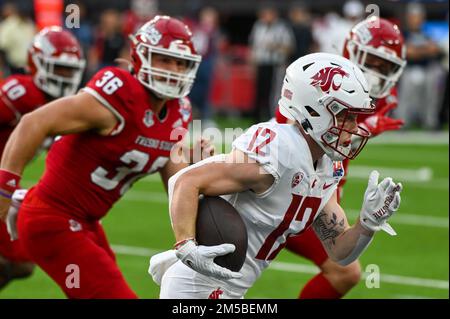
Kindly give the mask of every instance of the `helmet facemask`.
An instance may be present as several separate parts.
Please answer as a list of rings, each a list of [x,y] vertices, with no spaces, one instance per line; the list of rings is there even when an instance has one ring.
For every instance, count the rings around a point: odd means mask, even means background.
[[[331,124],[327,130],[322,134],[320,136],[319,144],[331,159],[336,160],[342,160],[346,158],[353,159],[359,154],[367,142],[370,134],[366,129],[358,125],[357,124],[357,115],[364,113],[368,113],[366,108],[359,109],[351,107],[344,102],[332,97],[328,97],[321,102],[331,116]],[[318,140],[316,135],[315,140]]]
[[[185,97],[189,94],[194,82],[199,64],[201,60],[200,56],[186,52],[185,46],[180,43],[173,41],[171,48],[167,49],[153,46],[140,42],[136,46],[136,52],[142,64],[137,73],[138,80],[145,86],[150,89],[159,97],[165,99],[169,99]],[[185,72],[174,72],[152,66],[152,55],[157,54],[181,60],[186,63]]]
[[[387,48],[382,46],[375,48],[366,45],[362,45],[353,40],[350,40],[347,45],[350,60],[359,66],[365,76],[370,88],[370,96],[374,98],[382,98],[387,96],[392,88],[395,86],[401,75],[406,64],[406,61],[398,57]],[[381,66],[381,69],[375,65]]]
[[[85,66],[85,60],[72,55],[63,53],[58,57],[46,57],[42,54],[34,54],[32,58],[37,70],[34,79],[37,86],[42,90],[54,98],[69,96],[75,94],[80,84]]]
[[[370,136],[370,132],[362,126],[356,124],[356,119],[359,114],[369,114],[373,112],[373,108],[369,110],[367,107],[357,108],[353,107],[338,99],[330,96],[326,96],[319,99],[318,104],[321,104],[321,109],[326,109],[321,114],[309,106],[303,107],[304,109],[301,114],[297,108],[291,107],[286,107],[281,103],[279,107],[281,113],[288,118],[298,122],[304,129],[306,134],[310,135],[312,139],[316,142],[331,159],[337,161],[341,161],[346,158],[353,159],[359,154],[367,142]],[[323,123],[327,121],[327,125],[320,125],[319,122]],[[366,102],[370,103],[370,99]]]

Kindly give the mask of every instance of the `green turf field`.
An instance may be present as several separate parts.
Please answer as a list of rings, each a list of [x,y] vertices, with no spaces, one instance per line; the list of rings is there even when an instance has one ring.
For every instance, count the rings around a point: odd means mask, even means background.
[[[396,230],[399,236],[391,237],[384,233],[378,233],[373,243],[361,258],[363,270],[370,264],[376,264],[381,272],[380,288],[367,288],[364,280],[348,294],[346,298],[449,298],[448,276],[449,272],[449,188],[448,145],[369,144],[350,168],[350,176],[345,191],[343,207],[348,212],[349,220],[353,223],[361,204],[369,170],[378,167],[382,176],[388,174],[403,182],[402,205],[396,216],[392,218],[391,224]],[[141,298],[157,298],[159,289],[147,274],[148,262],[151,254],[170,248],[173,243],[173,238],[168,216],[166,196],[158,176],[152,176],[135,184],[132,190],[117,204],[102,222],[111,243],[116,251],[118,262],[127,280]],[[287,252],[281,252],[269,268],[249,291],[246,298],[295,298],[302,286],[317,270],[309,261]],[[29,279],[13,282],[0,293],[0,298],[60,298],[64,297],[60,290],[41,270],[37,269],[34,275]],[[43,168],[44,160],[41,156],[27,170],[24,179],[28,187],[31,182],[37,180]]]

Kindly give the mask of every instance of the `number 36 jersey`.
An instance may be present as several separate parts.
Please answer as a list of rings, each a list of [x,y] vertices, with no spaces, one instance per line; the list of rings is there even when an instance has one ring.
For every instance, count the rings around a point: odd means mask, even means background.
[[[35,194],[48,203],[78,217],[91,220],[103,217],[115,202],[129,189],[133,182],[146,175],[156,171],[167,163],[172,146],[181,139],[191,119],[191,109],[189,101],[185,98],[167,101],[165,116],[161,118],[154,114],[150,102],[150,92],[128,71],[115,67],[108,67],[99,71],[82,90],[91,95],[118,118],[118,124],[107,137],[92,131],[75,134],[66,135],[57,140],[51,148],[47,156],[45,173],[35,188]]]
[[[253,126],[233,142],[233,148],[241,151],[261,164],[261,173],[268,173],[274,176],[274,182],[270,188],[260,195],[250,191],[224,196],[238,211],[245,222],[248,234],[248,249],[245,263],[240,272],[244,275],[241,279],[227,281],[236,289],[246,291],[285,245],[287,237],[298,234],[310,226],[318,214],[331,197],[344,173],[341,162],[334,162],[325,155],[319,160],[315,169],[308,144],[296,126],[287,124],[269,123],[263,123]]]

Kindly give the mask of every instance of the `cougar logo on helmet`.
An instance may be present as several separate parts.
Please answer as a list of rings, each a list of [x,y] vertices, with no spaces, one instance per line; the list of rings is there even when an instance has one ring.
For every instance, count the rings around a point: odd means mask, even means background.
[[[326,93],[330,92],[330,88],[336,91],[341,87],[341,83],[337,84],[334,80],[334,76],[340,75],[342,78],[350,75],[346,72],[340,67],[327,67],[322,69],[314,75],[311,79],[313,80],[310,84],[314,86],[320,85],[321,90]]]

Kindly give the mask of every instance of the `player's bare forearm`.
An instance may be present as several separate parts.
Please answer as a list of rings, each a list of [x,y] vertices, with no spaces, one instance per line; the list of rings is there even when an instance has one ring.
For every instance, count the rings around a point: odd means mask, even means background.
[[[312,226],[319,239],[320,239],[329,257],[333,260],[343,264],[347,264],[356,259],[362,251],[360,251],[371,239],[374,233],[362,227],[358,219],[356,223],[350,227],[347,220],[345,213],[336,200],[336,194],[335,194],[316,218]]]
[[[33,121],[26,115],[21,120],[11,135],[5,147],[1,161],[1,168],[17,174],[21,176],[25,166],[34,156],[37,150],[42,144],[46,137],[46,133],[38,123]]]
[[[167,192],[168,192],[168,180],[179,171],[187,167],[191,164],[214,155],[215,150],[213,146],[208,139],[203,138],[195,144],[194,148],[187,147],[183,141],[179,142],[175,144],[171,151],[170,158],[166,165],[159,171],[162,181]]]
[[[195,238],[195,226],[198,204],[199,190],[197,186],[190,184],[191,182],[189,178],[185,178],[182,176],[176,181],[172,196],[173,200],[169,203],[170,207],[171,220],[176,242],[189,238]]]
[[[113,114],[87,93],[80,93],[79,95],[58,99],[32,112],[27,114],[22,118],[10,137],[6,145],[1,162],[1,168],[11,171],[20,175],[26,165],[32,158],[47,136],[52,136],[69,134],[83,132],[88,130],[95,129],[101,134],[105,134],[111,130],[115,125],[117,121]]]
[[[172,225],[177,242],[187,238],[195,238],[195,226],[198,204],[198,198],[200,194],[215,196],[237,192],[244,190],[243,185],[233,179],[230,175],[226,176],[228,171],[227,166],[231,164],[223,163],[208,163],[201,166],[186,170],[179,175],[174,183],[173,192],[169,195],[171,199],[170,206]]]
[[[350,228],[345,218],[346,217],[334,212],[327,212],[322,211],[313,224],[314,230],[321,241],[329,256],[333,261],[340,261],[346,259],[351,254],[362,235],[363,236],[372,237],[373,233],[367,230],[360,225],[359,220]]]
[[[247,157],[239,159],[236,156],[236,150],[224,157],[222,162],[207,162],[203,164],[202,162],[190,167],[174,176],[169,183],[173,185],[169,187],[170,210],[173,230],[177,241],[189,238],[195,237],[195,224],[197,215],[198,201],[198,196],[202,194],[210,196],[216,196],[240,192],[251,189],[257,192],[261,192],[268,188],[273,182],[273,177],[268,174],[262,174],[259,164],[255,162],[249,162]]]
[[[159,170],[160,175],[164,186],[166,190],[167,193],[168,191],[168,183],[169,179],[179,171],[189,166],[185,161],[181,161],[177,163],[172,161],[172,157],[164,167]]]

